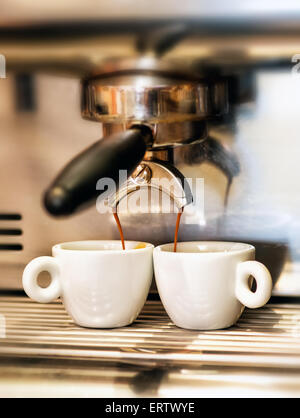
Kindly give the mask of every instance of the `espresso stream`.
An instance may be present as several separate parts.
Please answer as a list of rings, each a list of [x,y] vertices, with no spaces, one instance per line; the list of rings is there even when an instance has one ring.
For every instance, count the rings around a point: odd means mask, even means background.
[[[174,247],[173,249],[175,253],[177,249],[178,234],[180,223],[181,218],[183,211],[183,207],[178,213],[177,215],[175,231],[174,242]]]
[[[124,236],[121,224],[117,213],[113,213],[114,218],[117,224],[120,235],[121,240],[122,244],[122,249],[125,250],[125,243]]]
[[[178,212],[177,217],[175,230],[174,243],[174,252],[176,252],[177,248],[178,234],[180,223],[181,217],[183,212],[183,208]],[[115,211],[113,214],[115,221],[116,221],[120,236],[122,244],[122,249],[125,250],[125,243],[124,236],[121,224],[117,213]]]

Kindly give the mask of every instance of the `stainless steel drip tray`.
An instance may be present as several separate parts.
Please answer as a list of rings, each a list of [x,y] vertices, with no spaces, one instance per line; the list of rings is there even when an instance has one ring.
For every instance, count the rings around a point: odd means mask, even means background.
[[[24,296],[0,296],[0,397],[11,396],[97,396],[101,397],[128,396],[157,396],[161,397],[184,396],[192,397],[211,396],[300,396],[300,305],[270,304],[259,310],[246,310],[237,325],[226,330],[204,332],[183,330],[173,325],[159,301],[148,301],[141,314],[132,326],[117,329],[101,330],[81,328],[75,325],[64,309],[60,301],[46,305],[34,303]]]

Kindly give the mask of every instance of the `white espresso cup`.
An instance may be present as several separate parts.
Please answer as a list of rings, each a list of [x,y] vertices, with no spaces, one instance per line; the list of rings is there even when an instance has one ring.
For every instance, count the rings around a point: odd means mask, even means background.
[[[267,303],[271,295],[272,287],[271,275],[264,265],[254,260],[255,256],[255,248],[248,244],[228,242],[183,242],[177,244],[177,252],[173,251],[173,243],[159,246],[154,249],[154,269],[157,286],[161,300],[170,318],[177,326],[188,329],[209,330],[227,328],[234,324],[240,317],[245,307],[254,308],[260,307]],[[248,280],[252,275],[256,281],[257,287],[255,292],[251,291],[252,280]]]
[[[124,242],[126,250],[122,250],[121,241],[82,241],[57,244],[52,249],[52,257],[45,256],[34,259],[26,267],[23,274],[23,287],[28,296],[39,303],[48,303],[59,297],[62,298],[66,310],[76,323],[81,326],[95,328],[109,328],[125,326],[130,324],[136,319],[146,300],[153,276],[153,262],[152,255],[154,246],[152,244],[129,241]],[[37,282],[38,275],[44,271],[50,272],[51,284],[46,288],[41,288]]]

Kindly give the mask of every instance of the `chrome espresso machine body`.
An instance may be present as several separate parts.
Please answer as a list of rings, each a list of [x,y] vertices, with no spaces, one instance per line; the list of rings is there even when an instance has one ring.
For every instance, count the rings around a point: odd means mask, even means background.
[[[299,276],[299,191],[298,90],[300,81],[293,69],[292,57],[300,50],[300,12],[292,16],[273,13],[253,14],[228,3],[218,9],[191,2],[188,10],[182,5],[171,11],[166,4],[146,10],[134,9],[135,2],[128,2],[126,11],[119,3],[118,15],[108,7],[104,13],[80,21],[77,15],[62,22],[54,16],[47,21],[30,17],[23,25],[8,19],[0,28],[0,52],[6,58],[7,78],[0,80],[1,168],[0,209],[0,289],[21,289],[21,274],[25,264],[33,257],[49,253],[53,244],[69,240],[118,238],[118,232],[110,213],[100,214],[96,207],[96,199],[101,195],[95,184],[102,177],[110,177],[118,181],[119,170],[127,170],[129,179],[109,201],[113,211],[118,208],[125,238],[160,243],[173,241],[176,211],[185,207],[179,240],[219,239],[251,242],[256,246],[257,258],[267,264],[276,283],[274,294],[300,296]],[[173,213],[165,213],[162,206],[154,204],[134,214],[122,207],[123,197],[133,192],[141,195],[156,187],[155,180],[166,177],[175,181],[175,190],[165,189],[175,204]],[[185,179],[202,179],[196,188]],[[216,15],[207,14],[214,9]]]

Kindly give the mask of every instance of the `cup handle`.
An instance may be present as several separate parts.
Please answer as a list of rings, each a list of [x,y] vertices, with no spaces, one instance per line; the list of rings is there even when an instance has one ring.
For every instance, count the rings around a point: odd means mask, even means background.
[[[269,271],[262,263],[255,261],[246,261],[238,264],[237,269],[237,276],[235,292],[236,296],[240,302],[244,305],[249,308],[257,308],[262,306],[266,304],[271,297],[272,289],[272,280],[271,275]],[[257,287],[256,292],[252,292],[250,288],[249,279],[250,274],[256,279]]]
[[[56,259],[52,257],[44,256],[43,257],[39,257],[31,261],[26,267],[24,271],[22,280],[24,289],[27,295],[34,300],[41,303],[48,303],[58,298],[61,294],[61,287],[59,279],[60,272],[58,263]],[[51,283],[47,288],[43,288],[38,285],[37,280],[39,274],[44,271],[47,271],[51,277]]]

